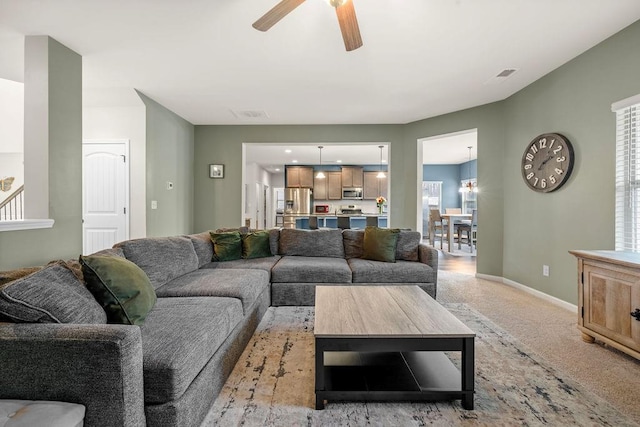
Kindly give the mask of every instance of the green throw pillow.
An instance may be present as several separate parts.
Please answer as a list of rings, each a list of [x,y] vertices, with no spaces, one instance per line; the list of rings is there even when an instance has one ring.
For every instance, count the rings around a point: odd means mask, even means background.
[[[268,257],[272,256],[269,239],[269,232],[265,230],[263,231],[258,231],[242,235],[242,257],[246,259]]]
[[[87,287],[106,312],[108,323],[142,325],[149,312],[156,303],[157,297],[148,277],[136,264],[124,258],[108,256],[92,255],[94,256],[80,256],[79,260],[82,266],[82,270]]]
[[[401,230],[395,229],[380,228],[372,226],[367,226],[365,230],[363,242],[363,254],[362,258],[372,260],[388,262],[395,262],[396,254],[396,247],[398,236]]]
[[[225,261],[236,260],[242,258],[242,241],[240,233],[237,231],[232,232],[224,232],[220,233],[210,232],[211,239],[213,243],[214,248],[213,261]]]

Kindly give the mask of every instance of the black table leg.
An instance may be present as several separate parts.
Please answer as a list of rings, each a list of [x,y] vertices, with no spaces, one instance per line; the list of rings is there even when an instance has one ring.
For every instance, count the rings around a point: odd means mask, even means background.
[[[474,338],[463,338],[462,361],[462,390],[464,394],[462,401],[462,405],[464,409],[471,410],[475,409],[474,408]]]

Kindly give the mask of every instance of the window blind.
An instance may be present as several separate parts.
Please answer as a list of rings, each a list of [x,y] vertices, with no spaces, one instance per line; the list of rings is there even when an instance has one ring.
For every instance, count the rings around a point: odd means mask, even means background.
[[[640,95],[613,104],[612,109],[616,114],[616,178],[615,185],[616,189],[615,206],[615,249],[640,252],[640,119]]]

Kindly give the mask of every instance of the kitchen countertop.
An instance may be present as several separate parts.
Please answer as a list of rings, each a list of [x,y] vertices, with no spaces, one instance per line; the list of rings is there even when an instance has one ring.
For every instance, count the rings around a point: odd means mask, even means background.
[[[335,214],[325,213],[303,214],[298,214],[284,213],[283,216],[294,217],[307,217],[311,216],[324,217],[363,217],[372,216],[385,217],[389,215],[386,213],[381,214],[375,213],[349,214]]]

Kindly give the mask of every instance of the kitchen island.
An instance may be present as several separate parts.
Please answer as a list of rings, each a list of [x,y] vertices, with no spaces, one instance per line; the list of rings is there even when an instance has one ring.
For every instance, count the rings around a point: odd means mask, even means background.
[[[288,223],[293,224],[293,220],[295,219],[295,228],[300,229],[310,229],[310,218],[315,217],[318,228],[338,228],[338,218],[348,218],[349,224],[349,228],[354,229],[364,229],[367,224],[367,218],[376,218],[378,227],[388,227],[388,218],[386,214],[366,214],[315,214],[311,215],[303,214],[285,214],[285,216],[290,217],[290,221],[285,220],[285,224]]]

